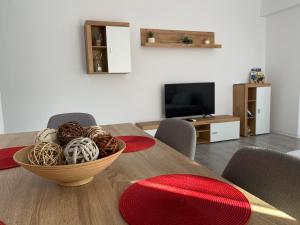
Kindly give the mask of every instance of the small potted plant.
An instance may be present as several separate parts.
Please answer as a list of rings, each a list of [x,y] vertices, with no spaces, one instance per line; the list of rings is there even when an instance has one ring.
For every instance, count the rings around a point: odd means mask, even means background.
[[[186,36],[182,38],[184,39],[181,40],[182,43],[187,44],[192,44],[193,43],[193,39],[190,37]]]
[[[154,32],[152,32],[152,31],[148,33],[148,38],[147,39],[148,43],[155,43],[155,39]]]

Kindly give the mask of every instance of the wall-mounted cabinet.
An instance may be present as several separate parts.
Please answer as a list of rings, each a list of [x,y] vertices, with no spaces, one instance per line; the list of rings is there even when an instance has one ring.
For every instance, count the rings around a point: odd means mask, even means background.
[[[215,43],[215,36],[214,32],[191,31],[179,30],[173,30],[151,29],[147,29],[143,28],[140,29],[141,37],[141,46],[145,47],[168,48],[220,48],[223,46]],[[148,38],[153,36],[155,40],[151,39],[155,42],[149,42]],[[186,38],[188,42],[191,43],[185,43],[184,39]]]
[[[92,21],[91,21],[86,21],[84,28],[85,32],[86,51],[87,73],[90,74],[98,74],[121,73],[127,73],[131,72],[131,61],[130,40],[129,23],[121,22]]]

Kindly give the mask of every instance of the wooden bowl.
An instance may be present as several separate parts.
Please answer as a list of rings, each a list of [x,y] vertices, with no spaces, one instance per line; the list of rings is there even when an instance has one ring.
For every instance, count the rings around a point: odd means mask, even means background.
[[[126,145],[122,140],[118,140],[120,151],[107,157],[92,161],[84,163],[66,165],[48,166],[32,165],[30,164],[27,156],[30,150],[33,146],[26,147],[15,153],[13,157],[14,161],[24,168],[37,175],[48,179],[54,181],[63,186],[79,186],[88,183],[93,180],[94,176],[102,171],[110,165],[118,158],[125,149]]]

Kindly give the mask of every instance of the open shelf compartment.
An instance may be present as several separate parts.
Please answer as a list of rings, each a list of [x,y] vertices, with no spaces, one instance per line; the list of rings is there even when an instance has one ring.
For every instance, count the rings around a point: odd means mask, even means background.
[[[203,125],[199,125],[195,126],[197,138],[197,144],[208,143],[210,143],[210,124],[207,124]]]

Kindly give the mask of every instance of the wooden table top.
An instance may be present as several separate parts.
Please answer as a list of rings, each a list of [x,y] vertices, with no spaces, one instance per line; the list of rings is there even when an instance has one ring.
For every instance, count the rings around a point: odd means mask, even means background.
[[[157,140],[156,145],[150,149],[143,151],[133,153],[123,154],[109,167],[101,173],[97,175],[91,183],[78,187],[62,187],[52,182],[39,177],[29,172],[22,168],[17,168],[6,170],[0,170],[0,220],[2,220],[8,225],[64,225],[68,224],[73,225],[118,225],[127,224],[121,216],[118,210],[118,200],[124,190],[132,183],[140,179],[165,174],[179,173],[201,175],[225,181],[207,168],[187,158],[161,142]],[[252,214],[248,224],[255,225],[267,225],[300,224],[300,223],[286,214],[278,210],[247,192],[239,188],[244,193],[251,203],[252,210]],[[0,148],[34,144],[33,143],[35,132],[11,134],[0,135]],[[131,124],[120,124],[104,126],[105,129],[115,135],[139,135],[150,136],[140,129]]]

